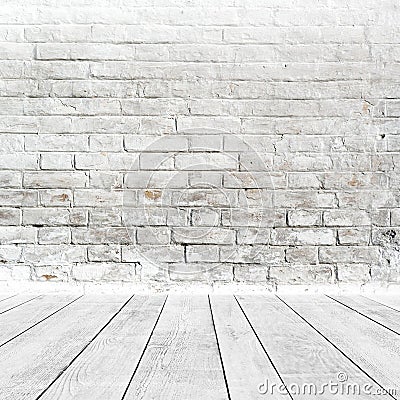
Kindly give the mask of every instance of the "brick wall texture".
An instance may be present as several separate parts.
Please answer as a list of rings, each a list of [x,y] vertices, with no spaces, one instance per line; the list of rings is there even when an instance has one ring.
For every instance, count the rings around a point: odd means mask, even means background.
[[[400,283],[400,5],[397,0],[198,0],[12,0],[1,0],[0,15],[0,281],[143,282],[169,285],[175,282],[281,284]]]

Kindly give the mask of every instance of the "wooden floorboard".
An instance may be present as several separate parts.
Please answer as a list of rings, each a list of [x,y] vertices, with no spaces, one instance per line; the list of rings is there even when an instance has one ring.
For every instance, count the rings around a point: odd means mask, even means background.
[[[153,333],[143,357],[125,395],[123,400],[156,399],[165,399],[178,400],[182,399],[211,400],[228,399],[227,391],[220,359],[207,296],[190,296],[170,295]]]
[[[375,322],[400,335],[400,312],[399,312],[361,296],[328,296],[331,298]]]
[[[293,399],[309,400],[310,395],[302,389],[302,385],[313,384],[319,390],[331,381],[337,382],[339,374],[345,373],[349,382],[361,385],[370,384],[376,389],[380,389],[368,376],[361,371],[328,341],[317,332],[286,305],[277,298],[270,296],[239,296],[238,300],[261,341],[288,388],[298,388],[293,395]],[[329,391],[323,394],[323,399],[329,400],[340,399],[354,399],[354,395],[333,393]],[[360,393],[358,399],[370,399],[371,395]],[[389,397],[385,395],[381,398],[388,399]]]
[[[144,350],[149,337],[165,301],[165,296],[159,295],[157,296],[135,296],[100,334],[90,344],[69,367],[50,387],[40,399],[45,400],[51,400],[55,399],[64,400],[70,399],[79,400],[97,399],[106,400],[121,400],[125,390]]]
[[[23,304],[9,312],[0,315],[0,347],[17,336],[28,330],[37,324],[41,322],[79,297],[71,295],[51,295],[49,296],[41,296]]]
[[[377,302],[395,310],[399,312],[400,312],[400,293],[398,296],[390,295],[368,295],[364,297],[366,297]]]
[[[388,390],[400,389],[400,341],[398,335],[373,322],[327,297],[283,296],[283,300],[349,358],[382,387]],[[400,391],[393,398],[399,399]]]
[[[400,399],[400,364],[399,311],[389,305],[361,296],[330,296],[318,295],[295,296],[165,295],[130,296],[104,295],[78,297],[65,295],[17,295],[0,302],[4,307],[0,317],[0,400],[138,400],[142,399],[173,400],[245,400],[270,399],[279,400]],[[327,389],[330,382],[338,384],[338,392]],[[378,299],[396,306],[396,300]],[[348,380],[338,382],[339,373]],[[324,389],[323,394],[309,394]],[[362,392],[354,394],[358,387]],[[383,393],[386,388],[391,394]],[[364,389],[369,384],[369,392]]]
[[[72,304],[0,348],[0,400],[26,400],[36,399],[69,364],[89,342],[96,334],[119,310],[128,297],[114,296],[106,299],[102,296],[85,296]]]
[[[0,302],[0,314],[3,314],[12,310],[36,298],[41,297],[37,295],[29,295],[21,294],[16,296],[15,296],[8,298],[7,298]]]
[[[214,319],[217,336],[220,348],[230,394],[232,400],[242,400],[265,399],[265,395],[259,391],[259,387],[267,380],[273,384],[278,386],[282,384],[279,376],[252,329],[240,309],[238,304],[233,296],[221,296],[217,295],[210,298],[211,307]],[[274,399],[291,399],[287,394],[281,394],[277,393]]]

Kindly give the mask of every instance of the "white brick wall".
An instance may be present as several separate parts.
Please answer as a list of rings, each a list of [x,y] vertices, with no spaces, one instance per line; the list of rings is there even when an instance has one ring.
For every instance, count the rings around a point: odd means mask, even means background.
[[[279,285],[283,284],[400,283],[400,27],[400,6],[396,0],[269,0],[178,1],[174,0],[59,0],[2,0],[0,7],[0,280],[42,280],[110,282],[240,282]]]

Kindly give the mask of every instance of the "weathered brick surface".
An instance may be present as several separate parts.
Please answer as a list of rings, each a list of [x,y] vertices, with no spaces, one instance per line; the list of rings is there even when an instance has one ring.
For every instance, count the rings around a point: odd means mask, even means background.
[[[239,1],[113,0],[59,0],[56,5],[46,0],[2,0],[0,7],[0,280],[178,283],[183,282],[281,284],[400,283],[400,78],[399,5],[395,0],[373,1],[307,0]]]

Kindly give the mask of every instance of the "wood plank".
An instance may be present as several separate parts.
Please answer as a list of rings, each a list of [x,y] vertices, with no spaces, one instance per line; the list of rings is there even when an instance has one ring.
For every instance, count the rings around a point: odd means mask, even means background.
[[[385,295],[387,294],[380,295],[374,294],[372,295],[368,294],[366,297],[370,299],[380,303],[388,307],[400,312],[400,295],[396,296],[392,295]]]
[[[41,296],[14,309],[13,312],[7,312],[3,314],[0,314],[0,347],[16,336],[19,335],[41,321],[47,318],[71,302],[78,298],[78,296],[66,295],[52,295],[50,296]]]
[[[209,400],[228,399],[226,388],[207,296],[183,296],[175,295],[169,297],[138,368],[133,376],[123,400],[154,399],[168,399],[172,400],[183,399]]]
[[[162,309],[166,296],[159,295],[155,296],[135,296],[112,321],[80,355],[43,395],[41,400],[51,400],[56,399],[65,400],[69,399],[80,400],[96,399],[109,400],[113,399],[120,400],[123,394],[146,346],[149,337]]]
[[[231,399],[244,400],[265,399],[265,395],[258,390],[260,385],[264,384],[266,379],[278,387],[282,382],[277,372],[274,368],[252,329],[247,321],[233,296],[224,296],[216,295],[210,297],[211,308],[213,314],[216,332],[219,344]],[[290,399],[289,394],[281,394],[277,393],[274,399]]]
[[[400,334],[400,312],[394,310],[374,301],[362,296],[330,296],[329,297],[349,308],[385,327],[398,334]]]
[[[284,296],[283,300],[336,346],[385,389],[400,389],[400,341],[398,335],[354,312],[326,297],[302,296]],[[392,397],[398,399],[400,395],[400,390],[397,395]]]
[[[5,299],[4,300],[0,302],[0,314],[2,314],[10,311],[20,306],[21,305],[40,297],[40,296],[33,294],[21,294],[16,296],[15,296]]]
[[[127,299],[127,296],[84,296],[66,308],[55,314],[50,318],[0,348],[0,399],[5,400],[27,400],[36,399],[50,384],[70,363],[105,324],[116,314]]]
[[[319,391],[323,389],[323,395],[319,394],[315,398],[321,398],[325,400],[344,399],[354,399],[354,395],[345,393],[335,393],[326,386],[330,381],[338,383],[338,373],[345,372],[349,383],[362,385],[369,384],[375,389],[380,389],[368,376],[363,373],[339,351],[326,340],[308,324],[277,298],[272,296],[240,296],[238,299],[265,348],[294,399],[309,400],[311,396],[304,385],[315,387]],[[371,399],[371,394],[361,393],[356,399]],[[388,395],[383,395],[382,398],[389,399]]]

